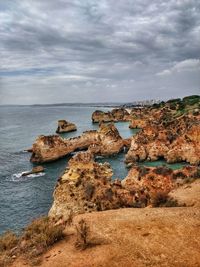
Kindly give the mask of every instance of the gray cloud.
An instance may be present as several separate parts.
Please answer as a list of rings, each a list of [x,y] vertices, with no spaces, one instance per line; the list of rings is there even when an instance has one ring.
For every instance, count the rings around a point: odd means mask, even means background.
[[[160,0],[152,1],[146,0],[142,1],[138,0],[104,0],[100,1],[88,0],[84,1],[80,0],[28,0],[0,0],[0,93],[0,103],[22,103],[26,104],[37,103],[70,102],[131,101],[152,98],[160,99],[200,93],[199,62],[200,52],[200,2],[196,0]]]

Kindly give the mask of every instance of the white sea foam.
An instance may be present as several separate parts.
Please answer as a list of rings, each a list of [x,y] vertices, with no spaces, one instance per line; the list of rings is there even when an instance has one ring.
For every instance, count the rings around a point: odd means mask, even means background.
[[[96,159],[102,159],[106,157],[100,156],[95,156]]]
[[[11,181],[16,182],[26,181],[27,179],[32,178],[44,176],[46,174],[43,172],[37,173],[26,175],[28,176],[22,176],[23,173],[26,173],[24,172],[20,172],[22,173],[16,173],[11,176]]]

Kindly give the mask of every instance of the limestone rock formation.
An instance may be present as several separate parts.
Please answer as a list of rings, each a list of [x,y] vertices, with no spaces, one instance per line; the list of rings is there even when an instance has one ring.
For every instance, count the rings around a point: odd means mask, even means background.
[[[76,125],[74,123],[68,122],[65,120],[59,120],[58,123],[58,127],[56,131],[56,133],[64,133],[74,131],[78,130],[77,129]]]
[[[133,203],[132,196],[129,191],[122,188],[120,181],[111,182],[112,170],[108,163],[101,164],[94,161],[93,153],[87,152],[79,152],[68,162],[68,166],[63,174],[58,181],[54,193],[54,201],[49,213],[49,216],[54,217],[67,217],[71,212],[76,213],[82,213],[92,211],[104,210],[118,208],[131,205]]]
[[[105,124],[101,123],[99,128],[97,131],[97,137],[96,142],[93,143],[89,148],[89,149],[93,154],[105,156],[116,154],[120,152],[123,148],[124,146],[124,142],[119,133],[117,129],[113,123],[107,124]]]
[[[114,121],[114,119],[110,111],[106,112],[99,110],[95,110],[97,111],[93,112],[92,117],[92,121],[93,123],[104,122],[109,122]]]
[[[122,150],[124,146],[124,142],[119,133],[114,124],[101,124],[98,130],[86,131],[80,136],[68,139],[61,138],[57,135],[47,136],[39,136],[36,140],[32,147],[32,151],[31,162],[46,162],[55,160],[65,156],[75,151],[79,150],[90,149],[94,154],[103,155],[110,155],[118,153]]]
[[[63,138],[60,137],[56,135],[47,136],[43,136],[43,135],[38,137],[32,147],[32,149],[31,162],[47,162],[52,161],[64,156],[73,151],[73,150],[70,145],[68,146]]]
[[[134,191],[134,206],[139,207],[144,207],[150,204],[151,205],[154,201],[155,197],[160,196],[158,195],[167,197],[170,192],[174,189],[176,189],[181,185],[187,183],[187,179],[195,179],[199,177],[200,173],[200,168],[193,166],[186,166],[182,168],[177,170],[173,170],[164,166],[156,167],[150,167],[138,166],[136,165],[131,168],[126,178],[122,180],[122,187],[127,190],[133,193]]]
[[[172,143],[166,157],[167,161],[170,163],[182,161],[190,162],[188,163],[193,164],[199,164],[200,162],[200,125],[193,125],[186,131],[184,135],[177,137],[177,139]]]
[[[153,161],[157,160],[160,158],[166,159],[169,163],[185,161],[191,164],[200,164],[200,142],[199,138],[200,134],[200,122],[197,117],[191,116],[183,116],[168,122],[165,121],[159,124],[157,123],[148,123],[146,127],[145,127],[132,138],[131,146],[126,156],[126,163],[148,160]]]
[[[35,166],[37,167],[33,167],[31,171],[25,172],[22,173],[22,176],[27,176],[31,174],[36,174],[37,173],[44,172],[44,167],[42,166]]]
[[[129,128],[133,129],[138,128],[143,128],[147,125],[148,121],[147,119],[133,119],[130,121]]]
[[[177,187],[189,177],[198,177],[199,173],[199,169],[196,167],[192,167],[188,166],[182,169],[174,171],[166,167],[145,167],[133,166],[124,180],[120,181],[119,179],[111,180],[113,173],[109,163],[103,163],[105,164],[95,162],[93,154],[87,151],[88,152],[78,152],[75,156],[71,158],[66,169],[58,181],[54,191],[54,199],[53,204],[49,212],[49,216],[52,217],[67,219],[71,212],[75,214],[81,213],[128,207],[145,207],[151,204],[154,198],[157,194],[161,194],[165,196],[173,189]]]
[[[130,115],[128,111],[126,109],[122,108],[115,108],[117,109],[113,109],[111,112],[112,116],[114,117],[114,121],[129,121],[130,119]]]
[[[149,123],[153,122],[154,123],[158,123],[159,120],[160,122],[161,117],[168,112],[167,109],[163,108],[164,109],[154,109],[150,107],[145,107],[143,108],[135,108],[131,110],[130,114],[131,118],[129,128],[142,128],[146,127]]]
[[[110,111],[105,112],[98,110],[96,110],[92,115],[92,120],[94,123],[101,122],[112,122],[125,121],[129,121],[130,119],[130,115],[128,111],[126,109],[122,108],[117,108]]]

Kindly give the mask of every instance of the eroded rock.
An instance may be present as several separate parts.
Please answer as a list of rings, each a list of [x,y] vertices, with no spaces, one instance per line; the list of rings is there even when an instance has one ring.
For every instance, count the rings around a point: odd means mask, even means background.
[[[122,181],[118,179],[112,180],[113,173],[111,167],[108,163],[101,164],[94,161],[94,157],[92,153],[88,152],[80,152],[71,158],[62,176],[58,180],[54,193],[54,201],[49,213],[50,217],[62,218],[67,219],[71,212],[76,214],[81,213],[128,207],[145,207],[151,204],[157,194],[161,194],[165,196],[173,189],[179,186],[181,179],[184,183],[188,177],[198,177],[199,171],[197,167],[188,166],[178,170],[174,171],[166,167],[145,167],[133,166],[130,170],[126,178]]]
[[[81,150],[88,149],[95,154],[102,155],[110,155],[115,154],[121,151],[124,146],[124,142],[115,126],[111,123],[112,124],[101,124],[98,130],[86,131],[80,136],[68,139],[62,138],[58,135],[46,136],[39,136],[36,140],[32,147],[32,151],[31,162],[46,162],[55,160],[65,156],[77,150]]]
[[[122,108],[117,108],[110,111],[105,112],[100,110],[96,110],[92,115],[92,120],[94,123],[101,122],[112,122],[125,121],[129,121],[130,119],[130,115],[128,111],[126,109]]]
[[[168,163],[185,161],[190,163],[198,165],[200,162],[200,142],[199,138],[200,134],[200,122],[197,117],[191,116],[184,116],[167,122],[165,121],[161,123],[150,123],[139,132],[132,138],[131,146],[126,156],[126,163],[148,160],[150,161],[154,161],[162,158],[166,159]]]
[[[79,152],[68,162],[68,166],[63,174],[58,181],[54,193],[54,201],[49,213],[49,216],[54,217],[61,217],[59,216],[67,217],[71,212],[76,213],[82,213],[92,211],[104,210],[118,208],[125,206],[131,206],[133,202],[130,192],[122,188],[120,181],[112,182],[111,178],[113,174],[111,167],[108,163],[101,164],[94,161],[93,153],[87,152]]]
[[[65,120],[59,120],[58,123],[58,127],[56,131],[56,133],[63,133],[75,131],[77,130],[77,128],[75,124],[67,121]]]
[[[36,174],[37,173],[44,172],[44,167],[42,166],[35,166],[37,167],[33,167],[31,171],[24,172],[23,171],[22,176],[27,176],[31,174]]]

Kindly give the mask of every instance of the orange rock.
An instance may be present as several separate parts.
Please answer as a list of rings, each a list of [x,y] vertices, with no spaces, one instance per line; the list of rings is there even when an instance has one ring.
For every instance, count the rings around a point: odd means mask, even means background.
[[[179,118],[159,125],[151,122],[133,137],[130,148],[126,156],[126,163],[147,160],[154,161],[160,158],[165,158],[169,163],[176,162],[185,161],[190,163],[198,165],[200,162],[200,121],[196,120],[196,118],[192,116],[183,116]]]
[[[39,136],[36,140],[32,147],[32,153],[31,162],[46,162],[55,160],[65,156],[77,150],[90,149],[90,152],[100,155],[110,155],[119,153],[124,147],[124,142],[115,126],[111,123],[112,124],[101,124],[97,131],[86,131],[80,136],[74,138],[66,139],[60,137],[56,135],[48,136]]]

